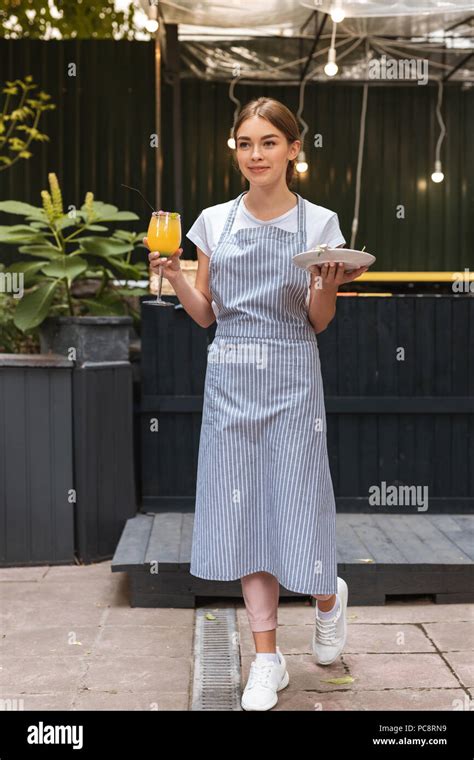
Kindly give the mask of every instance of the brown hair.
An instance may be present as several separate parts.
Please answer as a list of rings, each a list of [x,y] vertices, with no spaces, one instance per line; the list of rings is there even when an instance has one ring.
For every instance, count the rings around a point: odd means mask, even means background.
[[[275,99],[267,97],[260,97],[247,103],[240,111],[234,124],[233,131],[233,135],[236,142],[238,130],[245,120],[254,116],[259,116],[264,118],[285,135],[289,143],[293,142],[300,139],[300,135],[297,121],[295,115],[282,103]],[[294,168],[297,158],[288,160],[286,175],[287,186],[289,186],[294,176]],[[234,166],[239,167],[233,152]]]

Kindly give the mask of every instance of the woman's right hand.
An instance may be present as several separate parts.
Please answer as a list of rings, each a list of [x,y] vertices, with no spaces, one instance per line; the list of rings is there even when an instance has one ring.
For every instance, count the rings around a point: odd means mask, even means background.
[[[165,257],[161,257],[159,252],[155,251],[151,251],[148,255],[151,270],[156,274],[160,274],[160,267],[162,270],[162,275],[172,283],[178,279],[182,272],[180,265],[179,259],[183,251],[183,248],[178,248],[172,256]],[[148,238],[144,236],[143,241],[144,245],[148,246]]]

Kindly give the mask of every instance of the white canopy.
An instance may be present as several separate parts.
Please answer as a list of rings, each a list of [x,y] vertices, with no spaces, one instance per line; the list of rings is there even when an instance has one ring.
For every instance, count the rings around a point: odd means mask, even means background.
[[[258,31],[257,27],[264,31],[269,28],[292,29],[295,33],[307,19],[309,11],[318,11],[329,14],[333,8],[341,8],[345,13],[347,24],[351,25],[354,19],[371,19],[371,31],[380,31],[379,19],[390,17],[403,17],[410,16],[413,26],[424,17],[423,27],[430,26],[430,17],[435,17],[434,25],[443,19],[448,23],[453,19],[453,14],[473,14],[473,0],[285,0],[230,0],[218,2],[214,0],[203,0],[199,2],[192,0],[160,0],[160,5],[166,22],[206,27],[232,28],[245,27]],[[149,8],[148,0],[142,0],[142,6],[145,10]]]
[[[472,35],[473,9],[472,0],[337,0],[223,0],[201,0],[159,0],[160,16],[167,24],[179,24],[179,38],[182,44],[182,76],[195,76],[206,79],[228,81],[238,72],[244,81],[277,81],[282,84],[291,84],[300,79],[302,66],[310,53],[316,32],[325,16],[326,22],[308,68],[308,79],[328,81],[323,69],[326,62],[334,24],[329,14],[337,4],[346,14],[344,20],[336,25],[335,44],[339,71],[333,82],[367,79],[367,50],[370,58],[386,56],[396,59],[423,59],[429,62],[429,79],[439,79],[449,74],[449,81],[474,83],[474,56],[468,59],[474,48]],[[148,0],[139,0],[144,10],[149,10]]]

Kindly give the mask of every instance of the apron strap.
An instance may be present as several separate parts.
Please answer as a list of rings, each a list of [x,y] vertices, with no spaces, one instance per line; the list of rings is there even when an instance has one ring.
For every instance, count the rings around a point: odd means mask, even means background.
[[[298,201],[298,234],[299,240],[301,247],[301,252],[306,250],[307,243],[306,226],[306,215],[305,202],[303,198],[297,193],[296,193]]]
[[[297,231],[298,239],[303,251],[306,249],[306,212],[304,199],[299,194],[295,192],[297,199],[298,212],[297,221]],[[249,191],[247,190],[241,193],[235,200],[230,210],[217,245],[220,245],[225,239],[230,232],[237,213],[238,206],[244,194],[245,194]]]
[[[237,212],[238,205],[242,197],[247,191],[243,191],[234,201],[229,212],[223,229],[217,245],[220,245],[225,239],[230,232]]]

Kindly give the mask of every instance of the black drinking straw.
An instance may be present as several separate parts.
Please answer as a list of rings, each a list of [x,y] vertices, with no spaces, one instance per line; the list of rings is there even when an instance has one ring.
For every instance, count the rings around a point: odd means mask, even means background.
[[[154,212],[152,213],[156,213],[155,209],[153,207],[142,194],[138,189],[131,187],[123,183],[121,183],[122,186],[135,191],[139,193],[139,194],[142,198],[152,210]]]

